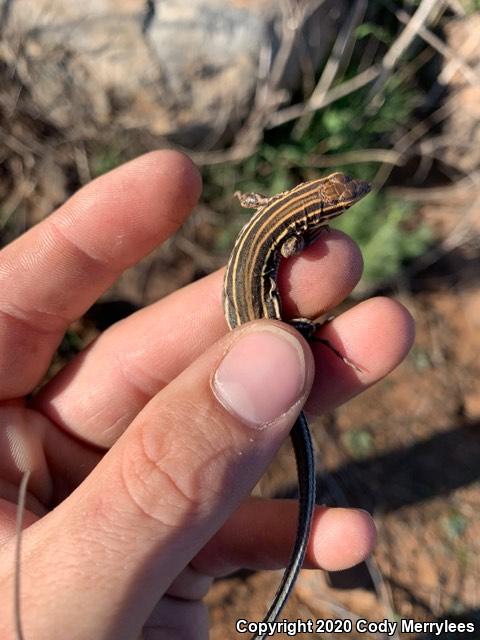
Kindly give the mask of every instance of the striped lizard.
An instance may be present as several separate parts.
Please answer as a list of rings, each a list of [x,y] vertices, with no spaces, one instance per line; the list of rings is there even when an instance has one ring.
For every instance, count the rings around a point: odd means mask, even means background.
[[[256,209],[255,213],[239,234],[228,262],[224,280],[223,300],[225,316],[230,329],[252,320],[263,318],[282,320],[281,300],[277,284],[277,277],[280,259],[297,255],[307,246],[316,240],[331,219],[338,216],[366,195],[370,190],[369,184],[337,172],[326,177],[299,184],[292,189],[270,197],[254,193],[235,193],[243,207]],[[292,428],[291,435],[297,466],[299,489],[299,509],[297,534],[290,560],[264,622],[272,622],[277,619],[293,587],[305,556],[315,505],[315,468],[313,447],[307,422],[302,411]],[[320,324],[306,318],[298,318],[288,321],[307,339],[312,339]],[[349,365],[356,367],[328,343],[330,348]],[[266,637],[262,634],[254,637],[259,640]]]

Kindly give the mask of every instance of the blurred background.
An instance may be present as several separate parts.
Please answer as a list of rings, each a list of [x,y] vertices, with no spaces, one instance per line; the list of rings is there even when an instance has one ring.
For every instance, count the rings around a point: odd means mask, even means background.
[[[475,634],[444,633],[436,638],[480,638],[480,391],[478,387],[480,304],[480,4],[479,0],[101,0],[0,0],[0,245],[5,245],[54,209],[83,184],[146,150],[173,146],[185,150],[201,168],[204,180],[202,201],[182,230],[121,279],[86,315],[69,329],[52,369],[52,373],[114,321],[223,265],[238,231],[251,214],[231,199],[235,190],[273,194],[338,169],[373,182],[374,192],[337,224],[359,242],[365,259],[365,274],[346,306],[376,294],[395,296],[417,319],[417,341],[407,360],[385,381],[317,423],[314,430],[319,462],[319,503],[367,508],[376,518],[380,538],[374,558],[353,570],[328,574],[304,571],[284,614],[287,618],[342,618],[444,620],[475,622]],[[261,619],[282,575],[278,572],[237,575],[216,583],[209,597],[214,640],[233,636],[235,618]],[[291,447],[286,446],[257,490],[265,495],[294,496],[297,485]],[[434,638],[427,634],[403,634],[402,638]]]

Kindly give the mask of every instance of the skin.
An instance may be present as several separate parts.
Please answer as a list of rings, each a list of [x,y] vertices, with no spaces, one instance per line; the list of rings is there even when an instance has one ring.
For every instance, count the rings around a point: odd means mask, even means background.
[[[22,620],[26,639],[44,640],[67,636],[74,640],[108,639],[131,640],[143,632],[145,638],[208,638],[208,620],[202,600],[213,579],[239,568],[277,568],[286,566],[296,526],[296,503],[249,498],[249,493],[275,454],[304,403],[312,415],[330,410],[378,381],[402,361],[413,342],[412,317],[398,302],[379,297],[359,304],[323,328],[323,335],[362,369],[361,374],[347,367],[320,343],[309,347],[293,329],[282,323],[259,321],[228,333],[221,306],[222,271],[214,273],[112,326],[30,400],[24,397],[39,385],[68,324],[83,314],[121,273],[170,236],[192,211],[201,189],[199,174],[187,157],[172,151],[158,151],[139,158],[90,183],[53,214],[0,252],[0,591],[0,638],[15,639],[13,616],[13,558],[17,489],[24,469],[32,469],[22,545]],[[346,235],[331,231],[298,257],[282,265],[279,282],[286,316],[314,316],[333,308],[352,290],[361,275],[362,261],[357,247]],[[245,357],[251,335],[257,343],[286,333],[295,353],[283,384],[298,374],[300,381],[292,405],[275,417],[280,404],[264,407],[268,424],[252,424],[219,393],[218,371],[237,370],[240,349]],[[317,508],[305,565],[311,568],[344,569],[366,558],[374,546],[375,530],[370,516],[361,510]],[[253,381],[249,393],[271,395]]]

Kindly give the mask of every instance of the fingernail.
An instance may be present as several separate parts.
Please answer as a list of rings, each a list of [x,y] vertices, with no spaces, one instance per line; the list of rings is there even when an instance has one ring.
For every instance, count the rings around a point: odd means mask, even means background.
[[[220,364],[213,378],[213,389],[216,396],[224,407],[248,425],[258,428],[265,427],[287,412],[303,395],[305,383],[305,356],[299,341],[291,334],[274,325],[251,333],[246,333],[234,342]]]

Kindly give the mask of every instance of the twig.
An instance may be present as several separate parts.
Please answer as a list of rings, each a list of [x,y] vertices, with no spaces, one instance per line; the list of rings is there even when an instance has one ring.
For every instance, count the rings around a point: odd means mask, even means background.
[[[372,88],[368,100],[371,101],[382,90],[388,78],[393,71],[399,60],[417,36],[420,30],[429,18],[434,9],[442,10],[443,0],[422,0],[418,8],[408,22],[405,28],[391,46],[382,60],[382,71]]]
[[[23,177],[18,185],[17,184],[5,202],[0,213],[0,230],[6,227],[11,217],[17,210],[20,204],[28,198],[33,192],[37,184],[33,180],[29,180]]]
[[[325,606],[336,615],[342,617],[342,619],[347,619],[352,621],[352,623],[356,623],[360,620],[360,616],[356,614],[337,601],[332,598],[331,599],[326,596],[322,597],[316,594],[315,598],[315,602],[320,603]],[[303,596],[297,592],[297,596],[310,611],[313,605]],[[370,632],[368,635],[379,640],[385,640],[385,634],[378,632]]]
[[[27,489],[29,480],[31,473],[29,469],[23,474],[19,489],[17,509],[16,528],[16,539],[14,561],[14,608],[15,628],[16,640],[25,640],[22,628],[21,619],[20,603],[21,595],[21,580],[20,576],[21,562],[21,546],[23,526]]]
[[[208,272],[212,271],[221,267],[224,263],[224,258],[217,256],[212,256],[211,252],[203,249],[197,244],[184,236],[178,235],[175,241],[176,246],[187,255],[192,258],[197,265]]]
[[[381,573],[375,561],[372,559],[366,562],[366,566],[375,588],[375,592],[379,601],[383,606],[384,610],[393,616],[394,612],[391,595],[388,589]],[[331,474],[326,476],[326,484],[337,505],[345,506],[349,506],[347,497],[341,485]],[[398,634],[395,634],[395,639],[400,640]],[[328,432],[326,437],[332,437]]]
[[[248,118],[243,126],[237,134],[231,148],[225,151],[201,152],[192,154],[194,160],[200,164],[215,164],[225,162],[241,160],[253,154],[268,124],[278,111],[279,105],[287,100],[288,94],[279,88],[282,79],[298,38],[302,31],[304,24],[311,14],[318,6],[320,2],[300,4],[288,0],[283,15],[281,40],[278,53],[273,57],[271,46],[263,49],[260,53],[257,76],[258,80],[255,92],[254,105]]]
[[[309,161],[307,166],[320,167],[328,167],[346,164],[366,163],[367,162],[387,163],[392,165],[401,166],[406,163],[401,153],[394,150],[384,149],[365,149],[363,150],[354,150],[342,153],[327,155],[311,155],[308,159]]]
[[[461,219],[441,242],[425,253],[421,255],[408,266],[399,273],[378,283],[367,289],[362,290],[360,298],[365,299],[370,297],[379,291],[395,287],[399,281],[406,282],[412,279],[417,273],[430,267],[449,253],[468,242],[475,235],[472,231],[472,223],[470,219],[478,216],[478,211],[480,207],[480,194],[469,204]]]
[[[433,124],[437,124],[449,116],[453,110],[451,104],[445,104],[427,117],[419,122],[409,131],[396,142],[393,150],[401,155],[405,154],[408,149],[431,129]],[[373,181],[375,188],[380,189],[384,184],[388,178],[393,168],[392,165],[384,163],[379,169]]]
[[[463,195],[465,191],[472,189],[478,190],[480,183],[480,171],[472,172],[463,178],[451,185],[439,187],[427,188],[393,187],[389,187],[389,192],[399,197],[416,202],[443,202],[452,199],[457,195]]]
[[[258,80],[254,102],[254,107],[247,121],[236,137],[237,143],[234,143],[234,147],[239,143],[243,156],[251,155],[262,137],[265,125],[271,113],[276,111],[280,103],[284,101],[286,97],[285,92],[279,90],[280,83],[295,45],[296,38],[302,26],[306,16],[305,7],[298,7],[289,0],[287,0],[283,13],[282,28],[282,34],[278,53],[273,58],[271,46],[268,50],[268,56],[263,55],[263,61],[268,60],[271,66],[264,63],[259,69]],[[262,63],[262,56],[259,57],[259,66]]]
[[[29,140],[28,144],[24,142],[17,137],[6,131],[0,126],[0,137],[2,141],[10,150],[19,155],[24,156],[30,156],[34,155],[41,156],[44,154],[44,148],[36,141],[33,138]]]
[[[455,14],[460,17],[465,17],[466,13],[465,9],[462,5],[461,1],[459,0],[446,0],[446,3],[449,7],[451,11]]]
[[[337,75],[342,62],[351,54],[354,31],[363,18],[367,7],[367,0],[356,0],[354,7],[349,13],[349,17],[345,22],[340,30],[330,55],[317,84],[308,101],[309,102],[322,102],[332,85]],[[308,127],[312,116],[312,112],[306,112],[296,124],[293,133],[294,137],[300,137]]]
[[[84,185],[90,182],[92,178],[89,164],[88,157],[85,147],[83,142],[74,146],[73,152],[78,175],[80,180],[80,183]]]
[[[425,156],[438,157],[439,159],[443,159],[443,154],[439,156],[439,151],[446,149],[450,149],[454,148],[466,154],[472,149],[478,147],[474,140],[471,140],[467,142],[462,141],[454,142],[450,134],[445,136],[438,136],[424,140],[418,143],[417,147],[420,155]]]
[[[393,619],[395,617],[395,613],[391,591],[386,582],[382,574],[374,557],[372,556],[365,561],[365,562],[374,586],[375,592],[379,600],[380,601],[387,616]],[[400,640],[400,637],[396,629],[391,637],[396,640]]]
[[[434,49],[445,58],[455,65],[456,68],[462,72],[466,80],[474,86],[478,86],[480,79],[480,73],[472,67],[450,47],[437,36],[424,26],[421,26],[418,31],[418,35]],[[404,24],[408,24],[410,17],[404,10],[398,10],[394,12],[398,20]],[[478,49],[478,38],[472,38],[472,49]],[[438,80],[442,82],[442,76],[445,72],[445,69],[440,75]]]
[[[285,108],[271,115],[267,124],[267,128],[270,129],[296,119],[307,113],[313,112],[322,108],[349,94],[354,92],[376,79],[380,73],[380,67],[373,65],[360,73],[330,90],[321,101],[310,101]]]

